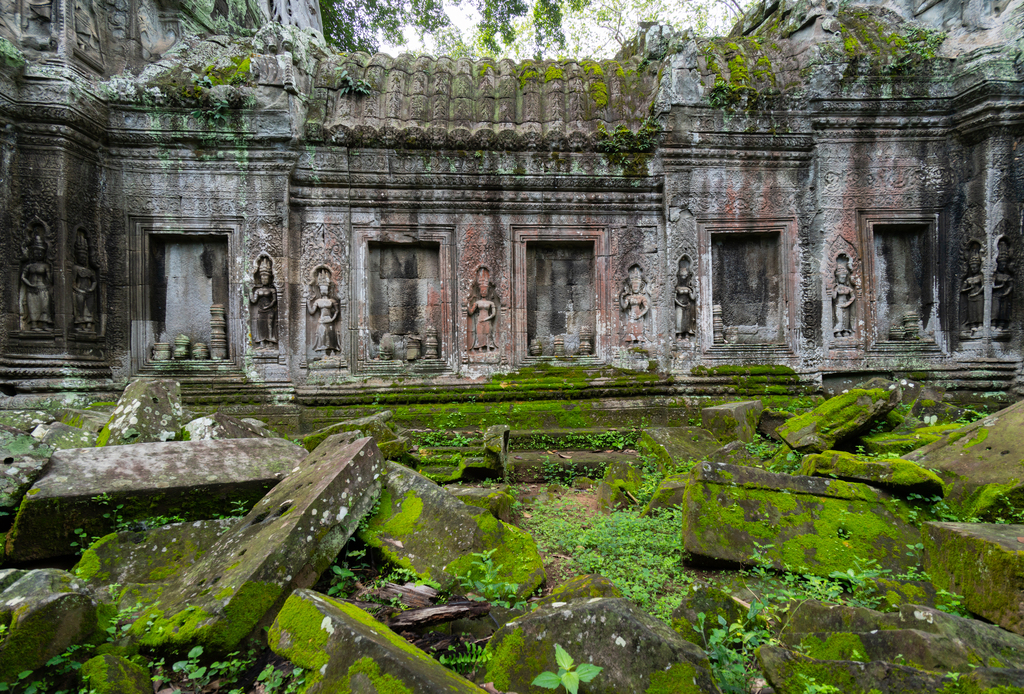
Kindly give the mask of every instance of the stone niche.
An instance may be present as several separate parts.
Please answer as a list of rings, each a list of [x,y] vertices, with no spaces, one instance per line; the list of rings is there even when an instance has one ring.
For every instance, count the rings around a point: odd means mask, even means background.
[[[942,225],[938,213],[906,214],[897,215],[884,211],[879,213],[861,212],[861,232],[867,265],[865,274],[868,285],[869,323],[868,336],[872,343],[895,343],[888,346],[910,348],[927,345],[934,346],[936,340],[942,333],[940,322],[940,298],[936,293],[939,260],[937,249]]]
[[[701,313],[704,325],[712,325],[711,343],[715,347],[761,345],[791,347],[793,317],[791,297],[794,292],[790,267],[794,235],[792,220],[780,220],[776,223],[709,222],[698,225],[704,276],[711,279],[710,302],[704,302]]]
[[[364,273],[353,280],[364,296],[356,318],[361,338],[358,351],[361,370],[422,367],[434,370],[450,360],[452,349],[453,318],[451,314],[452,261],[449,229],[410,229],[368,230],[362,233],[361,252],[365,255],[355,266],[365,268]]]
[[[238,283],[232,278],[229,258],[233,257],[237,226],[233,224],[223,226],[198,223],[134,220],[131,228],[130,283],[134,288],[131,305],[133,369],[136,373],[156,368],[163,371],[180,368],[212,368],[215,359],[219,370],[236,365],[240,353],[239,336]],[[211,308],[216,305],[223,307],[221,333],[226,332],[226,344],[220,343],[225,353],[211,360],[209,352],[216,353],[218,338],[214,334]],[[159,343],[166,344],[173,354],[176,340],[181,334],[189,338],[189,353],[183,358],[177,355],[161,358],[153,349]],[[190,350],[199,342],[209,351],[203,356]]]
[[[560,242],[543,241],[526,243],[526,312],[527,336],[531,356],[589,356],[593,348],[593,337],[596,323],[595,300],[596,295],[594,242],[590,241],[566,241]],[[584,338],[581,352],[581,334]],[[561,344],[555,345],[560,338]]]

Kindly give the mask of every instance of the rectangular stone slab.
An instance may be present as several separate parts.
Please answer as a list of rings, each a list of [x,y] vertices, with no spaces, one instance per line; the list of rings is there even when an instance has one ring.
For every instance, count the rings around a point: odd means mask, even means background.
[[[261,625],[269,624],[286,598],[296,589],[311,587],[336,556],[380,494],[383,459],[372,437],[349,443],[339,434],[323,441],[298,470],[281,482],[229,531],[220,537],[199,561],[168,582],[153,605],[139,617],[128,634],[143,645],[159,649],[203,645],[209,653],[226,653]]]
[[[867,485],[828,479],[772,473],[760,469],[706,462],[696,466],[691,473],[683,499],[684,516],[683,533],[684,546],[692,555],[715,561],[751,565],[765,562],[775,568],[824,576],[854,567],[857,560],[876,559],[882,568],[901,571],[914,561],[906,555],[906,546],[919,542],[919,531],[902,518],[905,509],[887,494]],[[764,559],[757,562],[758,544]]]
[[[925,548],[925,566],[935,586],[964,596],[964,605],[972,612],[1018,634],[1024,635],[1024,525],[968,523],[950,523],[928,522],[921,527]]]
[[[39,478],[24,498],[6,543],[7,559],[17,562],[73,554],[77,527],[90,536],[104,535],[114,530],[115,517],[131,520],[161,515],[182,515],[187,520],[204,519],[230,513],[232,500],[254,503],[302,462],[308,454],[300,447],[282,439],[236,439],[199,441],[173,441],[98,448],[64,450],[53,453],[46,474]]]
[[[357,607],[309,590],[298,590],[290,597],[269,631],[269,642],[271,649],[307,671],[307,694],[325,694],[337,692],[409,692],[413,693],[444,692],[455,694],[479,694],[480,688],[448,669]]]

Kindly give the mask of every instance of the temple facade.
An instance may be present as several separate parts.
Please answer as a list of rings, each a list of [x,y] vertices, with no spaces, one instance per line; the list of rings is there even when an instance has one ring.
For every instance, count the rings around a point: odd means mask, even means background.
[[[0,0],[0,247],[7,269],[0,287],[0,386],[7,395],[113,391],[137,375],[176,375],[214,395],[245,392],[252,401],[343,397],[368,383],[452,385],[545,363],[658,371],[680,393],[702,393],[701,375],[727,365],[769,365],[789,368],[801,384],[838,386],[868,374],[906,374],[975,396],[1007,400],[1020,388],[1024,344],[1024,3],[768,4],[747,13],[727,38],[701,39],[653,25],[615,60],[524,62],[335,53],[322,41],[315,7],[237,2],[163,4],[156,0]]]

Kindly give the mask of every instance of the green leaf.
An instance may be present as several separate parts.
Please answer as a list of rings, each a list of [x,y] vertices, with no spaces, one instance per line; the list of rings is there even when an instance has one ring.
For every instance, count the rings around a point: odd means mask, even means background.
[[[595,678],[604,668],[588,663],[583,663],[576,669],[576,673],[581,682],[589,682]]]
[[[188,659],[194,659],[200,657],[203,653],[203,648],[200,646],[196,646],[188,652]]]
[[[569,671],[562,675],[561,680],[562,685],[564,686],[569,694],[577,694],[580,679],[576,672]]]
[[[574,663],[573,659],[559,644],[555,644],[555,656],[556,662],[559,666],[559,667],[569,671],[572,668]]]
[[[555,689],[560,686],[562,682],[558,676],[554,673],[547,671],[541,673],[533,680],[532,685],[548,689]]]

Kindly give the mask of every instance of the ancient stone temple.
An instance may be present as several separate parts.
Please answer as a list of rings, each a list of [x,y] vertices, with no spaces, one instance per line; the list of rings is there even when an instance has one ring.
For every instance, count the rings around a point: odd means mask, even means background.
[[[657,371],[663,393],[705,393],[714,366],[754,364],[787,367],[801,384],[819,387],[876,373],[909,374],[970,394],[1006,399],[1020,386],[1024,332],[1024,3],[890,0],[879,3],[761,3],[725,38],[706,40],[653,25],[615,60],[524,62],[335,53],[322,41],[317,3],[183,0],[0,0],[0,240],[6,271],[0,290],[0,381],[5,394],[116,390],[135,375],[176,375],[204,393],[256,402],[332,402],[366,384],[454,384],[548,362]]]

